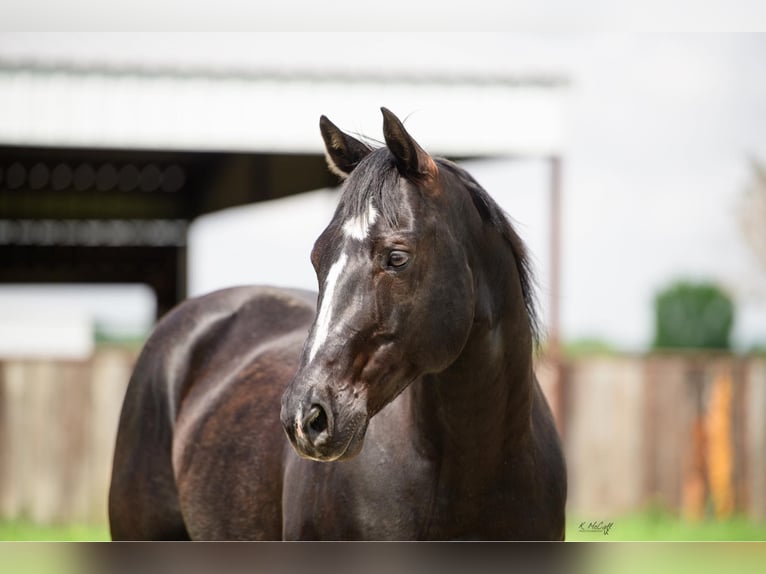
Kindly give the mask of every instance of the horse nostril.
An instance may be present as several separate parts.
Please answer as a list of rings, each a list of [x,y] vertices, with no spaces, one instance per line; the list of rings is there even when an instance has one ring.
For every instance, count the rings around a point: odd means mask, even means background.
[[[310,434],[313,438],[327,430],[327,416],[325,410],[320,406],[316,404],[313,404],[310,409],[309,413],[306,420],[308,429],[311,431]]]
[[[307,415],[302,420],[300,424],[299,433],[302,437],[312,445],[318,446],[329,438],[328,434],[329,424],[327,413],[323,407],[317,404],[312,404]]]

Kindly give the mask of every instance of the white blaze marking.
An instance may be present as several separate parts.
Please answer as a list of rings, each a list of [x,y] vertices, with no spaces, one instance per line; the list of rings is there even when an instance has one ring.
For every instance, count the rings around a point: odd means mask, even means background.
[[[342,253],[338,260],[333,264],[328,273],[326,280],[322,303],[317,318],[315,328],[315,334],[311,348],[309,361],[312,362],[316,354],[325,341],[329,332],[333,309],[335,305],[335,291],[338,279],[349,258],[346,253]]]
[[[370,226],[374,224],[378,217],[378,213],[373,204],[369,202],[367,211],[359,216],[349,219],[343,226],[344,233],[347,237],[359,240],[364,240],[368,235]]]

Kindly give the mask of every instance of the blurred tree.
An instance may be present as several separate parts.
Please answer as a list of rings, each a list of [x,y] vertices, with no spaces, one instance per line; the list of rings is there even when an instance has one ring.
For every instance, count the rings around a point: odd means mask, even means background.
[[[744,235],[755,256],[766,271],[766,166],[755,160],[751,161],[752,169],[752,178],[740,199],[738,210],[739,221]]]
[[[655,335],[652,348],[686,348],[709,349],[728,349],[730,345],[730,336],[734,315],[734,306],[729,296],[716,286],[709,283],[696,284],[682,281],[674,284],[659,293],[655,299]]]

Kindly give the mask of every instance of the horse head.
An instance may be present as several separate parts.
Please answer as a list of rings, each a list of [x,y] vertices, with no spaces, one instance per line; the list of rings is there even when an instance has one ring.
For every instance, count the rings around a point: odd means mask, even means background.
[[[474,282],[465,241],[460,241],[471,219],[480,219],[467,194],[446,193],[441,165],[423,150],[391,112],[383,108],[385,147],[374,149],[341,131],[324,116],[319,120],[331,170],[345,179],[341,199],[332,220],[316,242],[310,257],[320,285],[317,316],[308,336],[297,373],[282,397],[281,420],[292,444],[300,456],[325,461],[351,458],[361,450],[369,420],[417,378],[443,370],[458,357],[469,335],[474,318]]]

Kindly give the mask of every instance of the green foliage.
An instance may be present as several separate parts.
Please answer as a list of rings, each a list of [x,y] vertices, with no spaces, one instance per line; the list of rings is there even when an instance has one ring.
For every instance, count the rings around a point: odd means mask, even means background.
[[[729,296],[716,286],[709,283],[701,283],[677,282],[659,293],[655,299],[655,336],[652,348],[658,349],[677,348],[708,349],[730,349],[730,336],[734,318],[734,306]]]

